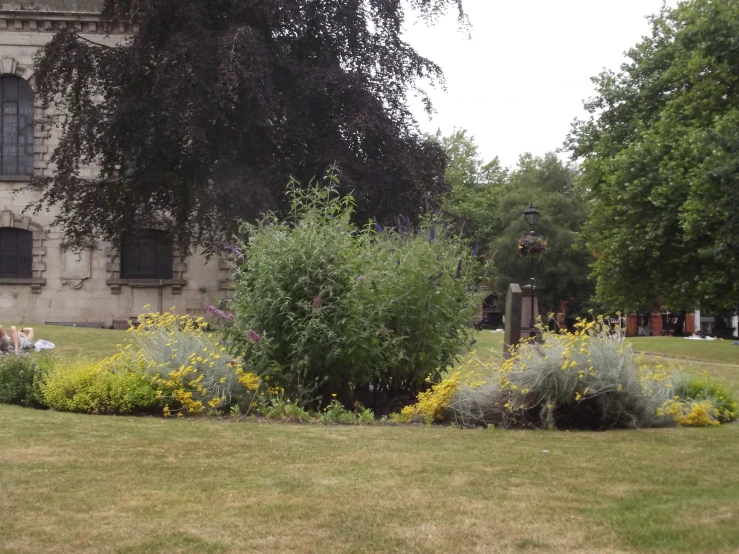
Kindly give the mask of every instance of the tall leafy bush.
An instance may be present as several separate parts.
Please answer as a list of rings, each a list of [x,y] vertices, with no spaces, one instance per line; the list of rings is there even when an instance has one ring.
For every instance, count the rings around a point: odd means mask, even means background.
[[[242,228],[248,239],[240,245],[244,255],[235,269],[234,324],[227,332],[247,369],[281,384],[290,394],[300,397],[314,387],[325,400],[330,393],[340,393],[345,400],[357,388],[371,389],[375,393],[406,391],[416,392],[430,373],[451,363],[470,342],[469,323],[473,313],[472,252],[459,238],[445,232],[441,223],[429,219],[414,231],[409,221],[401,218],[397,229],[383,229],[375,223],[358,230],[352,221],[354,198],[337,194],[335,177],[330,174],[328,186],[302,189],[294,182],[287,188],[291,204],[291,215],[282,221],[271,213],[256,225],[244,224]]]

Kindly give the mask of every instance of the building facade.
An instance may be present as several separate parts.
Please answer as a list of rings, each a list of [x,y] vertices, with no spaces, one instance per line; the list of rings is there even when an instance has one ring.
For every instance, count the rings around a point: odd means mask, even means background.
[[[177,313],[201,315],[208,304],[214,304],[228,295],[230,258],[228,253],[207,259],[199,253],[185,257],[172,246],[166,232],[156,229],[144,230],[136,239],[123,237],[118,247],[100,240],[77,252],[66,246],[60,231],[52,226],[54,212],[28,213],[23,210],[41,195],[40,191],[27,190],[32,175],[49,176],[55,171],[50,156],[58,142],[57,131],[34,126],[33,121],[44,115],[34,93],[33,55],[61,28],[74,28],[82,36],[99,43],[116,44],[132,31],[124,27],[102,30],[99,15],[103,0],[39,0],[0,2],[0,182],[0,323],[72,323],[111,327],[141,313],[146,304],[159,311],[174,307]]]

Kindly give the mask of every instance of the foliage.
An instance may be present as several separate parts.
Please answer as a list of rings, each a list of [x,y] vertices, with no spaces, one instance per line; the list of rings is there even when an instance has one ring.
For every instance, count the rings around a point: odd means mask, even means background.
[[[323,424],[340,424],[349,425],[355,423],[355,415],[350,411],[346,410],[340,402],[335,399],[333,399],[327,407],[325,407],[323,412],[319,417],[319,422]]]
[[[499,367],[492,367],[493,374],[498,377],[498,383],[486,385],[477,392],[462,391],[451,405],[460,423],[518,425],[530,425],[538,427],[605,429],[615,427],[648,427],[670,423],[662,408],[675,397],[675,384],[678,378],[678,369],[660,362],[655,365],[639,364],[621,329],[610,327],[603,318],[590,321],[580,320],[574,333],[553,334],[543,329],[545,344],[525,342]]]
[[[536,278],[539,300],[543,313],[559,311],[561,302],[586,301],[593,295],[594,287],[588,276],[590,271],[589,265],[593,260],[590,253],[581,249],[581,229],[586,220],[588,208],[583,198],[573,187],[578,175],[575,166],[565,164],[553,153],[543,157],[521,156],[518,165],[512,173],[507,186],[499,198],[499,214],[500,225],[493,240],[487,245],[498,273],[494,282],[498,292],[504,295],[510,283],[528,283],[532,277]],[[530,231],[522,213],[532,201],[541,213],[535,232],[547,240],[547,256],[522,258],[519,254],[518,245],[521,236]]]
[[[404,420],[409,421],[416,417],[422,417],[426,423],[432,423],[434,420],[441,419],[443,411],[448,407],[460,384],[461,373],[457,371],[451,373],[439,383],[435,385],[429,390],[418,394],[418,402],[413,405],[404,407],[401,412]]]
[[[299,406],[286,397],[283,390],[278,388],[272,388],[262,391],[256,401],[256,409],[265,419],[280,419],[286,421],[295,421],[306,422],[310,421],[312,417],[310,413]]]
[[[735,393],[721,383],[702,377],[691,375],[682,377],[676,384],[675,391],[677,398],[666,410],[676,417],[677,424],[686,425],[711,425],[735,421],[738,403]],[[707,419],[712,423],[706,423]]]
[[[375,420],[374,413],[371,409],[362,407],[359,403],[355,403],[355,408],[353,412],[346,409],[343,406],[335,397],[323,410],[318,416],[318,420],[321,424],[328,425],[332,424],[347,425],[357,424],[360,425],[369,425],[373,424]]]
[[[255,393],[260,387],[260,379],[251,372],[245,372],[227,352],[225,347],[212,341],[212,333],[208,333],[203,318],[194,319],[188,316],[178,316],[171,312],[140,314],[135,325],[129,329],[130,341],[118,358],[119,363],[125,360],[132,345],[136,356],[159,391],[165,415],[202,414],[204,410],[224,408],[233,404],[243,403],[248,408]]]
[[[587,218],[587,205],[582,195],[573,186],[579,174],[574,166],[565,164],[553,153],[540,158],[527,154],[521,156],[517,167],[511,170],[502,169],[496,159],[486,164],[480,159],[474,140],[463,131],[456,131],[451,136],[439,139],[451,161],[445,176],[452,186],[452,191],[444,206],[445,210],[460,220],[465,235],[473,241],[479,241],[480,252],[495,270],[490,278],[493,288],[503,296],[511,282],[527,283],[533,275],[537,280],[540,304],[547,310],[558,311],[561,301],[584,303],[591,298],[595,288],[588,276],[593,259],[590,253],[582,249],[580,231]],[[535,232],[547,241],[548,257],[522,259],[518,246],[522,235],[530,230],[523,219],[523,211],[533,200],[542,214]]]
[[[444,175],[451,188],[449,195],[443,206],[445,211],[457,219],[467,236],[480,243],[484,252],[499,232],[501,227],[499,208],[499,199],[509,178],[509,171],[501,166],[497,157],[486,163],[481,156],[474,137],[468,136],[466,130],[457,129],[449,136],[442,136],[438,131],[435,138],[444,149],[447,159],[447,167]]]
[[[111,358],[101,362],[93,363],[82,359],[72,362],[57,364],[44,375],[41,387],[44,405],[59,411],[78,412],[96,414],[126,414],[138,411],[149,411],[157,405],[157,392],[143,369],[143,363],[139,363],[135,370],[129,365],[123,367],[117,363],[118,359]]]
[[[375,415],[373,410],[369,408],[358,407],[356,413],[357,419],[357,423],[361,425],[369,425],[374,424],[375,420]]]
[[[30,355],[2,355],[0,359],[0,404],[15,404],[28,407],[33,406],[39,406],[41,398],[38,388],[39,376],[43,370],[40,366],[38,357]]]
[[[576,122],[568,141],[573,157],[582,159],[583,174],[580,188],[587,196],[593,210],[585,231],[589,246],[598,256],[594,273],[598,283],[598,297],[612,309],[641,309],[664,303],[675,311],[700,306],[708,310],[735,309],[739,304],[739,280],[726,277],[735,274],[739,261],[739,188],[735,185],[739,166],[739,96],[734,92],[739,84],[738,60],[739,2],[694,0],[671,7],[665,4],[659,14],[652,18],[652,33],[628,52],[629,60],[618,73],[606,70],[594,79],[597,89],[596,97],[584,104],[591,118]]]
[[[495,186],[505,182],[508,175],[508,170],[500,165],[500,160],[496,157],[488,162],[484,161],[473,136],[468,136],[467,131],[463,129],[455,129],[450,136],[444,137],[439,130],[434,137],[444,150],[447,158],[445,177],[453,191],[465,189],[479,191],[491,186]]]
[[[667,401],[662,408],[658,409],[658,415],[664,415],[672,417],[678,425],[703,427],[720,425],[719,419],[720,414],[718,410],[709,400],[695,401],[682,401],[676,397],[675,399]]]
[[[281,186],[291,174],[305,181],[335,163],[343,170],[345,191],[356,190],[362,220],[373,216],[388,219],[400,211],[412,217],[435,202],[446,189],[443,178],[444,154],[436,144],[421,135],[407,106],[407,90],[419,95],[430,113],[432,107],[422,85],[443,82],[441,68],[415,51],[401,36],[408,9],[413,8],[428,22],[449,9],[457,9],[462,27],[467,24],[460,0],[414,0],[408,4],[390,0],[310,0],[299,2],[235,0],[231,1],[193,0],[105,0],[101,26],[105,29],[137,29],[115,46],[104,46],[79,35],[73,28],[58,31],[36,57],[35,85],[43,107],[56,103],[64,114],[51,114],[45,123],[61,127],[60,143],[51,156],[56,169],[51,176],[34,178],[32,186],[44,187],[37,209],[55,205],[60,211],[54,223],[77,246],[101,237],[117,242],[122,231],[148,227],[163,214],[181,244],[201,244],[214,251],[231,238],[237,218],[253,220],[267,209],[281,208]],[[84,166],[94,162],[100,170],[90,174]]]
[[[470,341],[469,323],[473,313],[473,263],[468,245],[445,232],[442,222],[429,220],[414,232],[407,218],[400,220],[397,230],[369,224],[359,231],[352,225],[353,197],[339,195],[332,183],[304,191],[293,183],[288,192],[291,203],[291,217],[280,221],[273,213],[256,225],[244,224],[248,242],[239,246],[245,255],[235,272],[234,323],[226,332],[247,369],[285,389],[290,398],[300,399],[317,394],[327,403],[329,393],[339,393],[342,400],[351,405],[351,391],[372,386],[374,394],[419,388],[428,374],[451,363]]]

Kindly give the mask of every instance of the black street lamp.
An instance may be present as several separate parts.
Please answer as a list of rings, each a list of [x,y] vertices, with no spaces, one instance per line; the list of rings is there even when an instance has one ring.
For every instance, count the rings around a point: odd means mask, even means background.
[[[529,207],[524,211],[524,215],[525,219],[531,228],[532,234],[534,230],[539,218],[540,212],[534,207],[533,203],[530,203]]]
[[[539,218],[540,212],[534,207],[533,203],[530,203],[529,207],[523,212],[525,220],[529,225],[531,229],[532,236]],[[530,287],[531,291],[530,298],[530,338],[536,338],[536,329],[534,319],[535,284],[535,278],[532,277]]]

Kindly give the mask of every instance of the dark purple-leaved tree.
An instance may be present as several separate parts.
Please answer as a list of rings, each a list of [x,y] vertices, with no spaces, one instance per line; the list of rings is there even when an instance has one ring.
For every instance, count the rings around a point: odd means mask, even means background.
[[[70,243],[81,244],[98,237],[116,241],[124,231],[146,226],[165,215],[180,244],[216,249],[232,234],[239,219],[252,219],[264,210],[284,208],[284,186],[290,176],[306,182],[335,163],[341,173],[341,188],[354,191],[360,219],[375,217],[386,220],[399,213],[414,215],[433,206],[447,187],[443,179],[445,159],[441,148],[421,135],[407,106],[407,93],[416,92],[432,109],[420,84],[444,84],[440,68],[402,41],[401,30],[409,6],[428,21],[454,8],[465,25],[461,0],[246,0],[104,0],[104,25],[124,25],[136,30],[119,47],[104,47],[77,35],[73,30],[62,30],[37,54],[36,88],[44,105],[56,104],[62,139],[52,155],[58,171],[51,177],[36,177],[31,184],[45,191],[35,209],[54,206],[60,211],[56,221]],[[79,169],[90,163],[101,170],[93,178]]]

